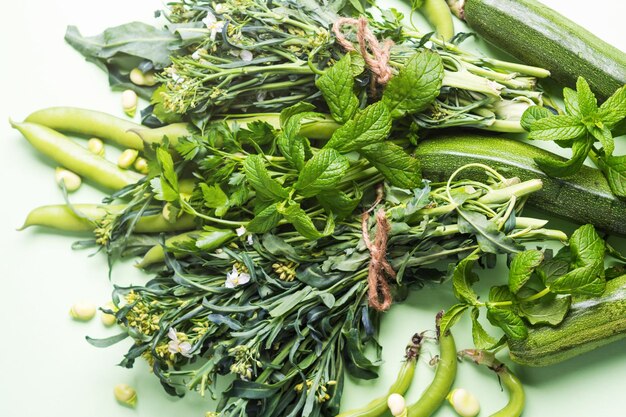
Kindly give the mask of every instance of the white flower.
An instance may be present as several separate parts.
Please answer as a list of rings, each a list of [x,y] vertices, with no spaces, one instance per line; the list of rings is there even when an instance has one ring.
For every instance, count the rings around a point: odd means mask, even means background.
[[[254,241],[253,240],[253,236],[252,234],[248,234],[247,238],[247,242],[249,245],[253,245]]]
[[[253,55],[251,51],[247,50],[241,50],[240,54],[239,55],[242,61],[246,62],[250,62],[253,58]]]
[[[202,21],[210,32],[211,40],[215,40],[217,33],[221,32],[224,26],[224,21],[218,21],[215,15],[210,12],[207,12],[207,17],[202,20]]]
[[[226,288],[234,288],[241,285],[248,283],[251,278],[249,274],[245,273],[239,273],[239,272],[234,265],[232,271],[228,273],[226,278],[225,285]]]
[[[200,57],[200,52],[201,51],[197,50],[193,52],[191,56],[193,60],[198,60],[202,57]]]
[[[237,227],[236,232],[237,236],[239,237],[243,236],[246,232],[246,228],[243,226],[242,226],[238,228]]]
[[[168,349],[170,353],[174,354],[178,353],[185,357],[190,358],[193,356],[189,353],[192,347],[190,343],[186,341],[182,342],[179,341],[176,330],[173,328],[171,326],[168,332],[168,336],[171,340],[168,344]]]
[[[222,14],[228,11],[228,7],[225,5],[220,3],[220,4],[215,5],[214,9],[217,14]]]

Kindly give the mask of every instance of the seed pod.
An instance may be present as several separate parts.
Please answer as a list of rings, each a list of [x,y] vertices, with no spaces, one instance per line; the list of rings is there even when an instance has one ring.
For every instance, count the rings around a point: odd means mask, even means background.
[[[116,322],[116,318],[114,314],[105,313],[103,312],[101,316],[101,322],[107,327],[113,326]],[[104,308],[108,310],[115,311],[115,307],[113,303],[109,302],[105,304]]]
[[[133,164],[136,160],[138,156],[138,151],[134,149],[126,149],[126,150],[122,152],[118,159],[117,164],[120,168],[127,169],[133,165]]]
[[[63,168],[57,167],[55,171],[55,180],[60,187],[64,183],[65,188],[68,192],[72,192],[77,190],[81,186],[82,182],[81,178],[73,172]]]
[[[89,151],[95,154],[100,156],[104,156],[105,152],[104,145],[103,141],[99,139],[94,137],[95,138],[89,138],[87,146]]]
[[[475,396],[465,389],[461,388],[457,388],[450,392],[447,398],[450,403],[456,412],[462,417],[473,417],[477,416],[480,411],[480,406],[478,401]]]
[[[137,400],[137,395],[135,389],[127,384],[119,384],[114,387],[114,394],[117,401],[121,404],[130,407],[135,407]]]
[[[397,393],[393,393],[388,396],[387,403],[388,407],[390,411],[393,416],[400,416],[404,413],[406,409],[406,405],[405,398],[401,395]]]
[[[140,157],[135,160],[134,165],[134,169],[140,173],[144,174],[148,174],[149,171],[148,162],[145,158]]]
[[[136,111],[138,102],[138,97],[136,93],[132,90],[125,90],[122,94],[121,100],[123,109],[128,116],[133,117]]]
[[[70,312],[70,316],[74,319],[80,321],[88,321],[92,319],[95,315],[96,311],[96,306],[90,303],[84,302],[78,302],[71,307]]]

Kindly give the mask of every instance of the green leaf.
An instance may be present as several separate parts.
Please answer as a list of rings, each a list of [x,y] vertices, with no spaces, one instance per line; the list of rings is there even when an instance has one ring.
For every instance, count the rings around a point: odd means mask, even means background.
[[[215,184],[210,186],[203,182],[200,182],[200,186],[202,193],[204,201],[205,206],[216,209],[214,213],[218,216],[223,216],[226,212],[228,208],[228,196],[224,192],[219,185]]]
[[[616,125],[626,117],[626,85],[619,89],[600,106],[599,111],[599,116],[602,121],[609,129],[613,129]]]
[[[468,256],[458,263],[453,272],[452,280],[453,286],[453,291],[456,298],[467,304],[473,305],[478,302],[478,296],[472,288],[473,284],[479,280],[478,275],[472,271],[476,260],[478,259],[478,255]]]
[[[488,297],[490,302],[504,302],[513,300],[513,295],[510,290],[508,285],[501,285],[499,286],[494,286],[490,288],[489,297]]]
[[[354,80],[351,68],[351,54],[347,54],[328,69],[316,80],[315,84],[321,92],[329,108],[332,117],[337,121],[341,123],[345,123],[352,118],[358,109],[359,105],[359,101],[354,91]]]
[[[386,106],[382,102],[378,102],[367,107],[356,114],[354,118],[350,120],[344,125],[335,131],[331,138],[324,147],[327,148],[333,148],[343,153],[361,149],[366,146],[384,141],[388,136],[391,129],[392,121]]]
[[[257,400],[270,398],[276,395],[280,387],[273,386],[252,381],[247,381],[239,379],[235,379],[232,384],[225,393],[228,397],[242,398],[252,400]]]
[[[596,231],[594,225],[588,224],[580,227],[572,234],[569,240],[570,249],[575,259],[575,266],[578,267],[582,266],[593,265],[604,262],[605,250],[606,246],[604,241]]]
[[[341,180],[350,166],[348,159],[336,150],[331,148],[324,148],[315,154],[304,166],[298,177],[298,180],[294,186],[302,196],[307,197],[313,196],[319,193],[320,191],[333,189]]]
[[[423,50],[411,56],[399,73],[390,79],[383,93],[382,101],[388,108],[392,118],[400,118],[407,114],[412,114],[423,110],[429,106],[439,94],[442,84],[444,69],[440,55],[428,50]]]
[[[526,251],[516,254],[512,260],[509,271],[509,288],[512,293],[515,294],[526,284],[531,277],[534,271],[542,262],[544,257],[542,252],[537,250],[526,250]]]
[[[588,296],[600,296],[605,290],[604,269],[602,264],[596,264],[577,268],[560,277],[556,278],[549,287],[551,292],[558,294],[566,294]]]
[[[353,199],[341,190],[333,190],[323,191],[318,194],[317,198],[321,205],[328,211],[333,213],[338,216],[339,219],[349,216],[356,208],[361,201],[362,191],[357,187],[355,197]]]
[[[380,172],[391,185],[401,188],[408,189],[412,189],[421,185],[421,168],[418,160],[410,155],[401,147],[391,142],[386,141],[381,143],[370,145],[362,148],[360,152]]]
[[[580,119],[582,116],[581,111],[579,105],[578,95],[576,91],[572,90],[571,88],[565,87],[563,90],[564,101],[566,112],[570,115]]]
[[[553,114],[547,109],[543,107],[539,106],[530,106],[523,114],[520,123],[522,127],[527,131],[530,131],[533,123],[539,120],[553,116]]]
[[[601,143],[604,151],[606,155],[611,156],[613,153],[615,148],[614,141],[611,131],[605,126],[602,126],[602,128],[596,126],[592,126],[588,128],[588,129],[593,136]]]
[[[439,329],[442,334],[446,332],[461,318],[463,313],[471,306],[467,304],[456,304],[446,311],[445,312],[440,321]]]
[[[569,270],[570,262],[560,259],[550,259],[542,264],[537,270],[537,272],[542,281],[546,286],[550,286],[553,281],[560,276],[566,274]]]
[[[554,294],[548,294],[534,301],[528,302],[519,302],[519,314],[525,318],[531,325],[544,324],[555,326],[562,322],[569,310],[571,302],[571,296],[562,297],[558,297]]]
[[[261,211],[245,226],[247,230],[253,233],[264,233],[268,232],[278,225],[282,215],[278,211],[278,203],[274,203]]]
[[[302,135],[297,134],[289,137],[285,132],[281,132],[277,136],[276,142],[281,153],[284,156],[288,163],[298,170],[302,169],[304,165],[306,157],[306,150],[308,146],[308,140]]]
[[[607,156],[603,155],[598,157],[595,161],[599,168],[604,174],[608,182],[612,192],[619,197],[626,197],[626,155],[622,156]]]
[[[125,331],[116,335],[101,339],[92,338],[88,336],[85,337],[86,341],[95,347],[102,348],[109,347],[129,337],[129,333]]]
[[[280,211],[288,222],[290,222],[299,233],[306,238],[312,240],[321,238],[324,235],[318,231],[313,223],[312,219],[307,214],[300,206],[299,204],[293,204],[281,210]]]
[[[474,345],[478,349],[490,349],[498,343],[498,340],[489,335],[479,321],[479,309],[475,307],[471,310],[472,330],[472,336]]]
[[[541,158],[536,158],[535,161],[540,168],[547,174],[553,177],[567,177],[573,175],[579,171],[588,155],[593,145],[593,141],[588,138],[581,138],[581,139],[574,141],[572,145],[572,156],[570,160],[564,161],[555,159]]]
[[[290,118],[299,113],[310,112],[316,108],[313,104],[305,102],[300,102],[284,109],[280,113],[279,118],[281,129],[283,129]]]
[[[588,83],[583,77],[579,76],[576,84],[578,103],[581,114],[583,118],[591,116],[596,114],[598,110],[597,101],[595,96],[591,90]]]
[[[158,147],[156,151],[156,157],[161,173],[159,178],[153,178],[150,182],[152,189],[155,193],[155,198],[158,200],[171,202],[176,201],[180,198],[178,181],[178,177],[175,171],[172,156],[164,147]]]
[[[586,133],[586,128],[580,120],[572,116],[564,115],[558,115],[550,117],[543,118],[532,123],[529,135],[529,139],[541,140],[558,141],[578,138]]]
[[[487,317],[491,324],[495,326],[500,327],[509,338],[515,340],[524,340],[528,335],[528,331],[522,319],[513,311],[509,309],[504,309],[496,307],[492,307],[488,306]]]
[[[277,201],[286,199],[290,193],[283,186],[275,180],[271,178],[265,166],[265,161],[263,157],[252,153],[251,155],[247,156],[243,164],[245,174],[248,181],[258,194],[273,201]]]
[[[378,375],[376,371],[378,364],[371,361],[366,355],[364,351],[364,347],[359,334],[359,330],[355,328],[341,331],[345,339],[344,354],[346,358],[346,367],[351,374],[361,379],[375,379]]]
[[[523,247],[499,230],[495,222],[488,220],[483,214],[458,209],[459,218],[458,219],[459,231],[462,233],[469,233],[475,235],[480,248],[483,252],[492,253],[516,253],[522,251]]]

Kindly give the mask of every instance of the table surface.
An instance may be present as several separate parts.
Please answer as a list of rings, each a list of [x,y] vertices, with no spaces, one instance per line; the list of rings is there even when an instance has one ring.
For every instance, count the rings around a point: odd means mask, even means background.
[[[117,330],[105,328],[98,319],[84,324],[69,319],[68,310],[75,301],[87,300],[101,306],[105,303],[114,284],[142,283],[147,278],[129,262],[115,267],[112,280],[108,280],[105,256],[87,251],[72,251],[71,244],[77,238],[38,230],[17,231],[29,210],[40,205],[63,203],[61,192],[54,184],[52,165],[33,150],[7,122],[0,124],[2,147],[0,153],[0,276],[3,299],[0,317],[0,328],[4,335],[0,352],[0,417],[56,416],[75,417],[202,415],[212,409],[212,401],[195,394],[179,399],[167,396],[141,360],[133,371],[116,366],[128,346],[128,341],[106,349],[95,349],[84,340],[85,335],[104,338]],[[64,43],[63,37],[67,24],[75,24],[87,35],[99,33],[107,27],[134,20],[151,21],[152,11],[162,7],[164,2],[149,0],[93,2],[77,0],[52,1],[32,0],[7,2],[3,7],[5,17],[0,38],[2,93],[0,119],[6,121],[8,117],[20,120],[33,110],[50,106],[65,105],[97,109],[121,116],[120,94],[109,90],[104,74]],[[541,369],[515,368],[527,391],[526,416],[624,416],[623,394],[626,359],[622,343],[618,342],[559,365]],[[431,328],[435,312],[455,303],[448,284],[413,292],[407,302],[393,307],[383,318],[380,340],[385,349],[380,378],[373,381],[349,381],[344,391],[344,409],[357,406],[386,391],[397,371],[405,343],[415,330]],[[577,1],[542,0],[621,49],[626,50],[626,30],[623,24],[626,3],[615,0]],[[469,364],[462,364],[454,386],[468,388],[478,396],[483,407],[482,415],[488,415],[506,402],[506,394],[502,392],[494,375]],[[128,383],[137,388],[139,400],[135,410],[119,406],[114,400],[112,389],[117,383]],[[430,381],[433,372],[427,363],[430,356],[428,352],[421,357],[416,380],[408,395],[409,401],[415,399]],[[103,194],[85,185],[71,197],[76,202],[98,202]],[[470,323],[463,321],[455,328],[459,347],[471,347]],[[502,278],[506,271],[500,267],[483,275],[491,282]],[[550,226],[572,231],[575,225],[553,218]],[[443,406],[436,417],[454,416],[450,407]],[[473,44],[482,51],[495,52],[479,41]],[[407,6],[396,1],[389,3],[406,12]],[[617,152],[626,153],[626,147],[621,142]]]

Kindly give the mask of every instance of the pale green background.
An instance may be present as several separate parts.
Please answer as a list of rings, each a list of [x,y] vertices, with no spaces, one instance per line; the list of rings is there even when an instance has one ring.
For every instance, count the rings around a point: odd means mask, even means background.
[[[119,93],[110,92],[103,74],[63,42],[66,24],[77,24],[86,35],[97,34],[106,27],[135,19],[151,22],[152,11],[163,5],[157,0],[61,1],[32,0],[3,2],[0,44],[2,95],[0,103],[0,141],[0,272],[2,301],[0,311],[0,417],[64,416],[69,417],[149,416],[160,417],[179,415],[202,417],[211,404],[193,393],[181,401],[167,396],[142,362],[132,371],[115,366],[128,346],[125,342],[110,349],[98,350],[85,342],[84,336],[105,337],[116,331],[104,328],[98,319],[86,324],[74,323],[66,314],[73,303],[83,299],[102,305],[111,291],[104,257],[100,254],[89,258],[90,251],[74,252],[69,248],[75,237],[55,235],[41,230],[15,231],[30,209],[40,205],[64,202],[54,183],[51,165],[37,154],[5,121],[8,116],[20,120],[33,110],[54,105],[68,105],[97,109],[121,115]],[[543,369],[516,369],[526,386],[528,401],[526,416],[591,416],[620,417],[626,415],[624,400],[626,365],[625,343],[619,342],[564,364]],[[377,381],[350,383],[344,392],[344,405],[350,407],[363,404],[386,390],[395,376],[406,340],[414,331],[432,327],[435,312],[454,303],[449,284],[416,292],[404,305],[396,306],[384,317],[381,338],[386,362]],[[548,4],[626,51],[624,20],[626,5],[618,0],[574,1],[543,0]],[[486,416],[504,404],[507,397],[500,390],[495,376],[469,364],[462,364],[455,386],[471,389],[480,399]],[[113,385],[123,382],[136,386],[139,396],[138,406],[134,411],[117,405],[112,394]],[[430,356],[427,351],[421,359],[417,379],[409,395],[410,400],[416,399],[433,374],[426,364]],[[115,268],[113,283],[142,283],[146,278],[128,263]],[[101,195],[88,187],[84,187],[71,198],[77,202],[97,202]],[[467,321],[455,327],[459,347],[471,347]],[[550,225],[571,230],[573,225],[556,220]],[[454,415],[449,407],[445,406],[436,414],[441,417]],[[503,273],[496,271],[485,281],[496,282]],[[622,154],[626,149],[623,143],[618,148]]]

